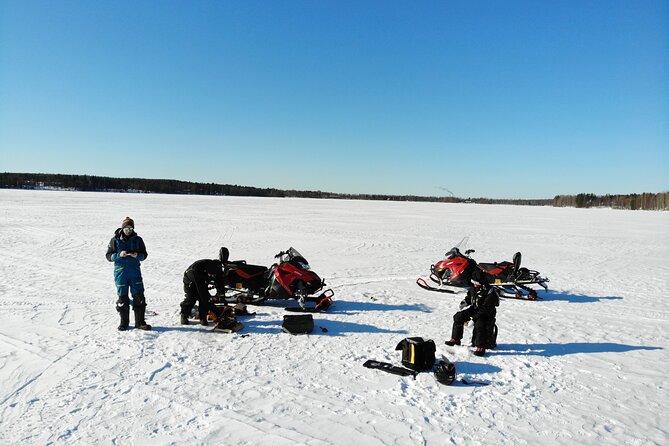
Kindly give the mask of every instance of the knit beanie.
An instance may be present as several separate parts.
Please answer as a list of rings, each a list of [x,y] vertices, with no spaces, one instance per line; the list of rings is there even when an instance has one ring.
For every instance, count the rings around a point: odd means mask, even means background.
[[[133,219],[129,217],[125,217],[122,222],[121,226],[122,228],[129,227],[133,227],[134,229],[134,221]]]

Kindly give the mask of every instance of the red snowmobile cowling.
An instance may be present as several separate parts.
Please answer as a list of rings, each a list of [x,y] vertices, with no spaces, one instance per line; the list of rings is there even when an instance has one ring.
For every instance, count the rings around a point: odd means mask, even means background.
[[[290,297],[303,298],[318,291],[323,287],[324,283],[318,275],[310,269],[309,265],[305,258],[298,253],[292,246],[288,251],[279,253],[274,257],[279,257],[279,262],[270,268],[273,272],[273,276],[270,283],[269,297],[279,296],[284,292]],[[281,285],[281,290],[277,285]]]
[[[466,256],[461,254],[457,248],[452,248],[446,255],[446,259],[436,263],[431,266],[431,278],[434,276],[432,280],[438,283],[448,282],[452,286],[460,286],[464,287],[469,286],[469,282],[471,275],[472,267],[476,266],[476,262],[472,259]]]

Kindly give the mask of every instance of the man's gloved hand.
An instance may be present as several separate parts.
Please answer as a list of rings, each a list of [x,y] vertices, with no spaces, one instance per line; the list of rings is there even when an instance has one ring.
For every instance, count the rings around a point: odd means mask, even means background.
[[[462,300],[459,305],[460,310],[464,310],[466,308],[470,306],[465,300]]]

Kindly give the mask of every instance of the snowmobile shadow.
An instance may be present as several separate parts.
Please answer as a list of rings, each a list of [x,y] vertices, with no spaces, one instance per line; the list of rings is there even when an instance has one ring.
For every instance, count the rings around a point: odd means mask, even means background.
[[[154,333],[161,333],[173,331],[180,332],[203,332],[212,331],[215,324],[210,322],[208,326],[203,326],[198,323],[193,322],[189,325],[167,326],[153,326],[150,332],[146,333],[156,332]]]
[[[342,336],[349,333],[377,333],[408,334],[407,330],[392,330],[380,328],[372,325],[338,321],[319,319],[317,315],[314,315],[314,329],[308,336]],[[274,334],[283,333],[282,326],[282,320],[253,320],[243,321],[244,327],[240,334]]]
[[[590,303],[599,302],[605,300],[621,300],[624,298],[621,296],[614,296],[596,297],[590,296],[565,293],[551,292],[552,293],[547,293],[542,296],[544,301],[565,301],[571,303]]]
[[[638,350],[659,350],[663,347],[641,346],[636,346],[603,342],[605,343],[577,343],[555,344],[499,344],[496,350],[487,351],[490,356],[520,355],[531,356],[542,356],[547,357],[558,356],[582,353],[621,353]]]
[[[405,304],[393,305],[374,302],[345,301],[341,300],[336,300],[331,308],[327,310],[327,313],[340,314],[357,314],[358,312],[379,311],[414,311],[428,313],[432,312],[431,308],[422,304]]]
[[[393,330],[377,327],[373,325],[364,324],[349,322],[328,320],[326,321],[315,321],[315,325],[314,333],[332,336],[341,336],[347,333],[380,333],[403,334],[408,334],[408,330]],[[327,331],[323,331],[324,328]]]

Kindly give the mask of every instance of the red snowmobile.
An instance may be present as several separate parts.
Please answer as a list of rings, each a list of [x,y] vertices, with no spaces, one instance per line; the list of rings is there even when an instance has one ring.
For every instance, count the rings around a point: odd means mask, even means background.
[[[330,288],[315,296],[325,285],[325,281],[312,271],[307,261],[298,251],[291,247],[286,251],[282,251],[274,256],[280,260],[269,267],[247,264],[245,260],[229,261],[229,251],[226,247],[222,247],[219,252],[219,257],[224,267],[225,285],[224,283],[225,295],[217,298],[223,298],[226,302],[261,303],[268,299],[297,299],[301,308],[306,310],[305,301],[312,301],[317,302],[315,310],[320,311],[327,309],[331,304],[334,293]]]
[[[521,253],[517,252],[513,257],[513,262],[506,261],[490,263],[478,263],[469,256],[474,250],[465,248],[468,239],[467,237],[446,253],[445,259],[432,265],[429,279],[438,285],[436,287],[429,284],[421,277],[415,281],[422,288],[432,291],[447,293],[456,293],[458,288],[467,288],[471,286],[470,280],[472,272],[477,268],[485,272],[491,284],[500,290],[503,297],[533,300],[538,299],[537,291],[529,286],[538,285],[547,290],[548,278],[541,277],[539,272],[521,267]],[[460,249],[465,249],[464,254]]]

